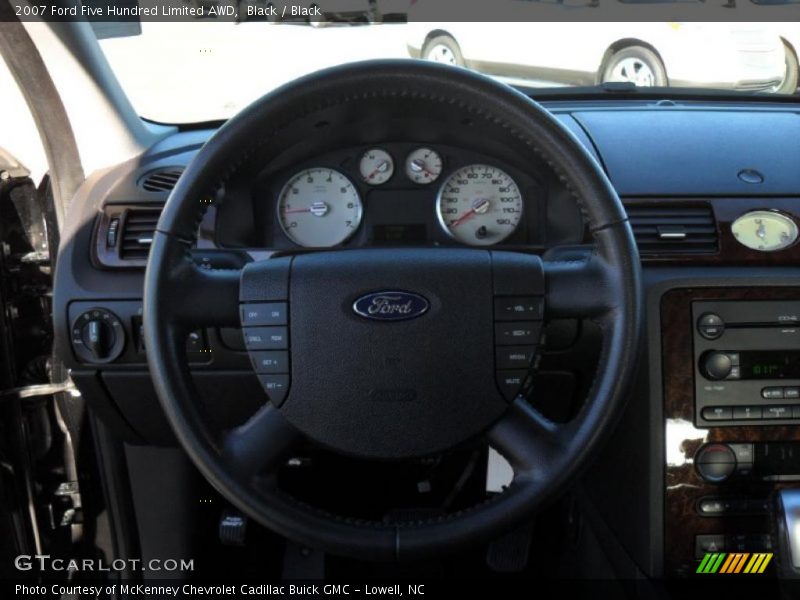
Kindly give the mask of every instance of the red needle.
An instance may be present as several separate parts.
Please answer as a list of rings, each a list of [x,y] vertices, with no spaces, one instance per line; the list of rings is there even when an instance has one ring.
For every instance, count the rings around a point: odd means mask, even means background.
[[[284,210],[284,214],[300,213],[307,212],[311,212],[311,208],[302,208],[298,209],[286,209]]]
[[[387,162],[383,160],[367,177],[367,179],[371,180],[377,173],[382,171],[386,169],[387,167]]]
[[[457,226],[472,216],[476,214],[476,209],[472,207],[469,211],[451,223],[451,227],[455,227]]]
[[[487,206],[488,209],[489,199],[478,199],[470,210],[460,217],[451,223],[451,227],[455,227],[479,212],[483,213],[486,210],[480,210]]]

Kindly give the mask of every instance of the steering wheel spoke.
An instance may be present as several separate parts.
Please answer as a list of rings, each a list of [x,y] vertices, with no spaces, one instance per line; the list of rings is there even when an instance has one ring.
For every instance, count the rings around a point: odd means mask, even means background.
[[[275,473],[301,437],[299,433],[280,413],[272,404],[266,404],[247,421],[236,428],[226,432],[223,439],[222,450],[223,455],[243,478],[248,479],[258,475]]]
[[[536,478],[549,472],[562,452],[562,439],[564,427],[550,420],[528,404],[524,399],[518,398],[511,406],[504,416],[488,431],[489,444],[509,461],[517,478]]]
[[[615,295],[617,289],[612,270],[600,256],[593,254],[572,259],[543,262],[547,289],[546,294],[546,311],[548,318],[598,318],[608,314],[617,304],[619,300]]]
[[[169,253],[174,266],[165,272],[160,273],[161,294],[169,294],[169,303],[162,303],[161,309],[170,311],[168,317],[172,323],[179,324],[187,331],[201,327],[213,326],[220,327],[238,327],[240,323],[239,314],[239,296],[241,271],[236,269],[207,269],[199,267],[190,257],[183,243],[165,234],[157,232],[153,242],[153,251]]]

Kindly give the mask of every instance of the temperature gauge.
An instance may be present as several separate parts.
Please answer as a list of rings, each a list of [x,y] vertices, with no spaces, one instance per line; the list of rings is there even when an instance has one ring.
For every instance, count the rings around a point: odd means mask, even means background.
[[[379,148],[375,148],[366,151],[362,156],[359,165],[360,175],[365,182],[372,185],[379,185],[384,183],[390,179],[394,171],[394,163],[390,154],[384,150]]]
[[[440,175],[442,171],[442,160],[440,155],[432,149],[426,148],[419,148],[412,151],[408,156],[406,160],[406,174],[411,181],[420,184],[427,184],[436,180]]]

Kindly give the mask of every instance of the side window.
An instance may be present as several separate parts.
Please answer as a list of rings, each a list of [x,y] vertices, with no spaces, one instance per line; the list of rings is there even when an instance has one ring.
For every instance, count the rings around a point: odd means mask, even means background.
[[[23,96],[4,60],[0,59],[0,118],[3,124],[0,130],[0,148],[6,161],[8,156],[13,158],[12,162],[24,167],[29,171],[32,181],[38,186],[47,171],[47,159],[34,120]],[[7,173],[4,177],[15,175],[17,173]]]

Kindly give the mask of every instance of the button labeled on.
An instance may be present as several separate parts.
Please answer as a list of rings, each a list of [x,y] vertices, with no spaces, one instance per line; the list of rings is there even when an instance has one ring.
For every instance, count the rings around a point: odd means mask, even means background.
[[[251,327],[243,329],[245,345],[248,350],[279,350],[288,349],[288,332],[286,327]]]
[[[251,357],[256,373],[289,373],[289,353],[286,351],[258,351],[251,353]]]
[[[540,322],[515,322],[511,323],[497,323],[495,326],[495,338],[497,346],[514,345],[534,345],[538,343],[542,326]]]
[[[243,326],[278,326],[287,324],[287,304],[282,302],[276,302],[272,303],[262,303],[240,304],[240,311],[241,321]]]
[[[279,407],[284,401],[288,392],[290,380],[288,374],[270,374],[266,375],[259,375],[259,379],[271,402]]]
[[[543,318],[544,306],[544,297],[501,297],[495,299],[495,319],[499,321],[540,320]]]

